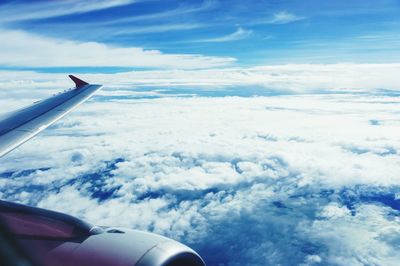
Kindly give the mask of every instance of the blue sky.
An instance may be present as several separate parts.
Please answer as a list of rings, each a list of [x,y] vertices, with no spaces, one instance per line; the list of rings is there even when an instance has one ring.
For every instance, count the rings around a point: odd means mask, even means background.
[[[115,1],[20,1],[3,1],[1,7],[0,29],[8,31],[17,30],[45,38],[83,43],[94,42],[112,47],[139,48],[146,50],[154,50],[167,54],[187,55],[191,54],[235,59],[235,61],[217,65],[251,66],[273,64],[302,63],[337,63],[344,62],[367,63],[389,63],[398,62],[400,58],[400,1],[394,0],[319,1],[315,0],[299,1],[294,0],[290,1],[265,0],[259,1],[218,0],[190,1],[158,0],[142,1],[119,0]],[[117,71],[134,68],[163,68],[163,66],[143,64],[128,52],[123,56],[130,57],[131,63],[121,63],[117,60],[113,67]],[[16,65],[0,61],[0,67],[4,69],[8,67],[37,68],[43,67],[42,62],[26,60],[20,64]],[[84,62],[76,62],[67,66],[81,67],[78,71],[85,72]],[[92,72],[100,71],[104,73],[106,66],[100,62]],[[53,65],[45,65],[46,68],[65,67],[60,63]],[[173,68],[183,68],[178,62]],[[85,49],[81,49],[81,57],[85,53]]]

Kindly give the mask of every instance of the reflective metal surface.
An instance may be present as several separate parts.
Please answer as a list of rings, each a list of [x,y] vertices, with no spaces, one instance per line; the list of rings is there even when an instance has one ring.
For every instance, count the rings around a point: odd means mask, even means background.
[[[101,88],[101,85],[84,85],[84,86],[61,93],[22,109],[2,115],[0,121],[0,157],[4,155],[22,144],[71,111],[80,104],[85,101],[97,91]]]

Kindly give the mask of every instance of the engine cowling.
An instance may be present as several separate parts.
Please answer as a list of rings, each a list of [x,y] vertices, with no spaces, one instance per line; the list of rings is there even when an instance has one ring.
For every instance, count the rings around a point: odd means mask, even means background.
[[[109,265],[128,266],[200,266],[206,265],[201,257],[192,249],[174,240],[158,235],[142,231],[113,227],[102,227],[94,226],[75,217],[61,213],[4,201],[0,201],[0,218],[5,224],[9,234],[13,239],[32,261],[32,265],[57,266],[75,266],[79,265],[92,266],[105,266]]]
[[[59,258],[64,257],[63,261],[61,265],[65,266],[86,265],[107,266],[105,265],[134,266],[151,266],[155,265],[166,266],[178,266],[182,265],[193,266],[203,266],[204,263],[198,254],[187,246],[173,240],[154,234],[141,231],[118,228],[107,228],[104,232],[92,235],[71,249],[71,243],[65,243],[51,250],[46,256],[46,264],[53,265],[59,261]]]

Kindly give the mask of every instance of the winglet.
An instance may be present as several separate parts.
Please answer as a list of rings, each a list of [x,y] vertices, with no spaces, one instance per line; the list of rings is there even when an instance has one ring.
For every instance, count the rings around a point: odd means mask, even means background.
[[[69,76],[74,83],[75,83],[76,87],[77,88],[87,85],[88,85],[88,83],[72,75],[69,75]]]

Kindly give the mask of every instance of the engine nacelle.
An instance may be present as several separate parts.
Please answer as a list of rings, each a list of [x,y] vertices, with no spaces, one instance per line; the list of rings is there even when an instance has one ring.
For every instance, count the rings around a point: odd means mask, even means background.
[[[155,265],[170,266],[186,265],[201,266],[205,264],[197,253],[183,244],[161,236],[141,231],[118,228],[108,228],[103,232],[92,235],[79,244],[71,245],[71,243],[65,243],[51,250],[45,257],[46,264],[51,265],[56,265],[60,257],[64,258],[61,265],[69,266],[82,265],[104,266],[109,265],[122,265],[151,266]]]
[[[190,248],[174,240],[158,235],[146,232],[121,228],[94,226],[79,219],[65,214],[8,202],[0,201],[0,218],[5,223],[9,234],[26,253],[34,265],[71,266],[83,265],[88,266],[104,266],[108,265],[129,266],[201,266],[205,265],[200,256]]]

